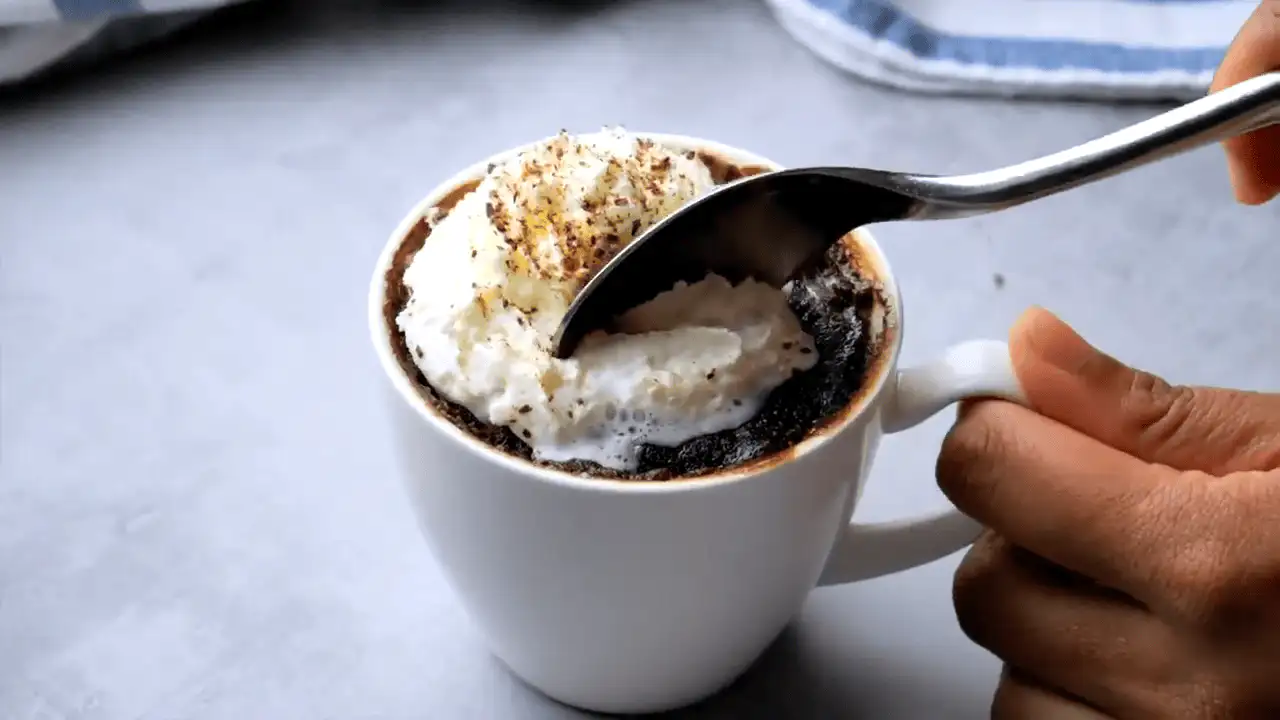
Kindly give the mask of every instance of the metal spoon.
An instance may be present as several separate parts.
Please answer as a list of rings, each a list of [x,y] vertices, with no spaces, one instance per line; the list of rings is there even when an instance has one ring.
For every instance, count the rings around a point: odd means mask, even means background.
[[[584,335],[673,286],[678,281],[696,282],[712,271],[735,283],[750,277],[782,287],[801,268],[854,228],[884,221],[950,219],[999,211],[1076,187],[1213,142],[1280,123],[1280,72],[1270,72],[1077,147],[997,170],[960,176],[942,177],[857,168],[817,167],[776,171],[753,176],[720,187],[690,203],[646,231],[612,259],[578,294],[553,337],[554,356],[568,357]]]

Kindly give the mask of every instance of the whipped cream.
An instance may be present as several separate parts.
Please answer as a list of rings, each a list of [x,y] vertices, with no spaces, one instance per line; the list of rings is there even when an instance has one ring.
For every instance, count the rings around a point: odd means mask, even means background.
[[[709,170],[694,153],[677,151],[617,130],[576,136],[563,133],[489,169],[482,181],[438,221],[404,273],[410,298],[396,320],[416,365],[436,391],[491,424],[508,427],[531,447],[535,458],[551,461],[588,460],[618,470],[634,470],[639,443],[675,446],[691,438],[739,426],[755,414],[771,390],[818,360],[813,346],[778,288],[750,280],[734,286],[718,275],[678,286],[617,318],[616,332],[587,335],[573,357],[561,361],[550,356],[551,337],[578,290],[614,255],[648,227],[715,185]]]

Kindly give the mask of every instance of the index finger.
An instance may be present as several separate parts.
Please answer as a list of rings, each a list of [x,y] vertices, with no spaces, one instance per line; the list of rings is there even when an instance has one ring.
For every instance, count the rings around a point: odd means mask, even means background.
[[[1182,563],[1199,561],[1218,549],[1208,546],[1216,534],[1202,531],[1216,522],[1218,508],[1205,483],[1192,482],[1187,474],[1139,460],[1025,408],[1001,401],[982,401],[969,405],[947,436],[936,468],[940,487],[959,509],[1024,549],[1132,597],[1158,612],[1180,613],[1180,589],[1169,584],[1185,576]]]
[[[1273,70],[1280,69],[1280,0],[1263,0],[1236,36],[1217,72],[1211,86],[1211,93]],[[1280,124],[1224,141],[1233,186],[1240,201],[1249,204],[1262,204],[1280,193]]]

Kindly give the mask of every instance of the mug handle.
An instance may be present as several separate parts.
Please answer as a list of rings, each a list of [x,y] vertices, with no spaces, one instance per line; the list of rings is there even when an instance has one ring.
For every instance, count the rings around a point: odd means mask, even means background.
[[[883,411],[883,428],[886,433],[895,433],[918,425],[951,404],[967,398],[990,397],[1026,404],[1026,400],[1014,373],[1006,342],[978,340],[959,344],[948,349],[938,361],[898,371]],[[838,538],[818,583],[822,586],[840,584],[882,576],[932,562],[972,544],[982,529],[980,525],[953,507],[930,515],[886,522],[849,524]]]

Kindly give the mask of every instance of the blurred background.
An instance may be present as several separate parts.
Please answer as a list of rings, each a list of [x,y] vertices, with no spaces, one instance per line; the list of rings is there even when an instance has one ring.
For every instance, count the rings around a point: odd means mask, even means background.
[[[1252,2],[879,2],[704,0],[276,1],[240,3],[0,0],[0,347],[0,717],[20,720],[222,718],[579,718],[519,684],[485,652],[417,534],[388,451],[379,373],[366,337],[364,297],[374,259],[401,216],[438,182],[489,154],[560,130],[592,131],[606,124],[701,136],[749,149],[788,165],[849,164],[944,174],[987,169],[1083,142],[1199,94]],[[906,363],[924,360],[963,338],[1002,336],[1022,308],[1039,303],[1057,311],[1110,353],[1180,381],[1274,390],[1280,387],[1274,284],[1280,204],[1245,210],[1232,203],[1220,151],[1210,148],[996,217],[878,229],[906,297]],[[816,592],[792,628],[753,670],[724,694],[675,718],[985,718],[999,666],[959,633],[949,601],[953,558],[891,578]],[[949,417],[885,442],[859,517],[881,520],[944,505],[932,482],[933,459]],[[1067,4],[1077,23],[1057,22]]]

